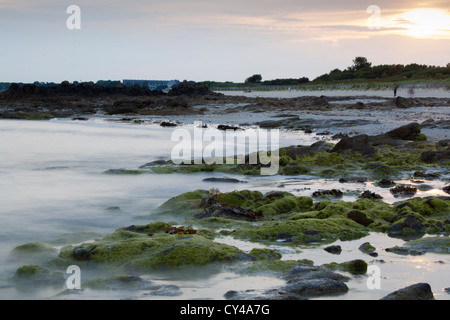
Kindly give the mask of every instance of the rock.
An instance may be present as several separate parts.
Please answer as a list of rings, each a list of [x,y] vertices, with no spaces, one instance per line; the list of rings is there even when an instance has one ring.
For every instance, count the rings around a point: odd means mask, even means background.
[[[376,250],[376,248],[372,246],[369,242],[367,242],[363,244],[359,247],[359,249],[361,252],[369,254],[375,252]]]
[[[395,246],[395,247],[385,249],[386,252],[391,252],[400,255],[410,255],[417,256],[425,254],[425,253],[426,252],[413,249],[402,247]]]
[[[365,274],[367,271],[368,265],[364,260],[356,259],[357,260],[353,260],[341,263],[334,263],[323,265],[328,268],[335,269],[348,272],[354,274],[358,275],[359,274]]]
[[[450,185],[448,186],[443,187],[443,189],[442,190],[447,193],[450,194]]]
[[[446,254],[450,253],[450,237],[443,237],[435,236],[433,237],[425,237],[406,242],[404,246],[409,249],[418,251],[423,252],[429,252],[442,254]]]
[[[347,216],[348,218],[365,227],[369,226],[370,224],[374,222],[373,220],[364,213],[360,211],[356,210],[353,210],[349,212],[348,211]]]
[[[252,258],[256,260],[277,260],[281,259],[282,256],[277,250],[265,248],[264,249],[254,248],[250,251],[249,255],[251,259]]]
[[[312,195],[312,197],[318,198],[316,197],[330,196],[338,198],[342,197],[343,195],[342,191],[335,189],[331,189],[333,190],[321,190],[315,191]]]
[[[250,209],[245,209],[240,207],[223,205],[217,202],[216,204],[206,209],[202,212],[194,215],[193,218],[196,219],[203,219],[213,217],[228,218],[241,220],[254,221],[264,220],[264,217],[262,211],[254,211]]]
[[[214,93],[216,92],[211,91],[207,85],[201,84],[190,83],[186,81],[184,81],[175,87],[174,85],[168,93],[169,96],[177,96],[181,95],[186,96],[202,96],[217,97],[222,96],[222,94]]]
[[[59,287],[64,285],[65,281],[64,275],[60,272],[50,272],[50,270],[41,267],[36,265],[26,265],[17,269],[13,277],[9,280],[13,285],[22,290],[34,290],[43,287],[53,286],[54,287]]]
[[[215,177],[211,178],[206,178],[202,180],[205,182],[212,182],[229,183],[247,183],[247,181],[242,181],[237,179],[231,178],[218,178]]]
[[[425,283],[418,283],[391,293],[380,300],[435,300],[433,293],[429,284]]]
[[[407,140],[414,141],[418,139],[421,132],[421,126],[417,123],[410,123],[410,124],[403,126],[400,127],[386,133],[384,134],[387,136],[393,139],[400,140]]]
[[[422,233],[424,229],[424,225],[411,216],[407,216],[404,220],[394,224],[388,227],[388,233],[396,233],[413,232],[417,233],[418,232]],[[407,229],[405,231],[405,228],[409,228]]]
[[[337,245],[332,245],[334,246],[331,246],[324,248],[324,250],[332,254],[339,254],[343,251],[342,250],[341,246]]]
[[[421,154],[420,160],[426,163],[433,163],[445,160],[449,160],[450,158],[450,148],[449,146],[446,150],[440,151],[427,151]]]
[[[160,126],[163,127],[177,127],[177,124],[169,122],[161,122]]]
[[[223,295],[225,299],[229,300],[233,298],[234,297],[239,294],[239,292],[234,290],[230,290],[228,291]]]
[[[12,250],[8,257],[10,259],[16,261],[28,262],[28,263],[32,262],[36,263],[37,262],[42,262],[51,258],[56,257],[57,253],[57,249],[47,244],[41,243],[29,243],[18,246]]]
[[[276,235],[276,241],[283,242],[288,242],[292,240],[293,235],[286,233],[280,233]]]
[[[239,127],[227,125],[218,125],[217,129],[220,130],[224,131],[229,130],[234,130],[232,131],[241,130]]]
[[[421,171],[415,171],[413,175],[415,179],[424,179],[431,180],[438,179],[440,175],[436,173],[425,173]]]
[[[415,187],[411,185],[401,184],[390,189],[390,191],[395,197],[404,196],[413,196],[417,193],[418,189]]]
[[[339,141],[331,151],[332,152],[339,152],[347,150],[352,150],[350,151],[358,152],[365,156],[372,156],[376,153],[374,148],[368,144],[369,138],[367,135],[357,135],[359,136],[343,138],[340,142]]]
[[[396,185],[396,183],[394,181],[386,179],[382,179],[380,180],[376,183],[379,187],[384,188],[390,188]]]
[[[364,191],[359,197],[360,198],[370,199],[371,200],[382,199],[384,198],[380,195],[372,192],[368,190]]]
[[[343,282],[329,279],[308,279],[306,280],[302,280],[291,283],[286,286],[280,289],[284,291],[293,294],[299,295],[304,297],[308,297],[330,295],[342,294],[347,293],[349,289],[347,285]]]
[[[318,97],[314,97],[313,102],[312,100],[311,105],[316,106],[328,106],[329,104],[327,98],[325,96],[322,96]]]
[[[399,96],[394,99],[394,107],[404,109],[414,107],[415,105],[412,99],[404,98]]]

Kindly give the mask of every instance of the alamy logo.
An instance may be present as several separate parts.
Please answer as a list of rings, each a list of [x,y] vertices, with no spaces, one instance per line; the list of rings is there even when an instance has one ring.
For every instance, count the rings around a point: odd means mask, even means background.
[[[72,265],[67,268],[66,273],[71,275],[66,279],[66,285],[68,289],[72,290],[77,289],[75,290],[80,290],[81,288],[81,271],[80,267],[76,265]]]
[[[178,129],[173,132],[170,140],[174,142],[180,142],[172,149],[171,158],[172,162],[177,165],[199,165],[204,163],[209,165],[236,164],[240,164],[261,165],[261,175],[273,175],[277,174],[279,167],[279,130],[250,129],[244,130],[221,130],[212,128],[204,129],[201,122],[194,122],[193,136],[191,131],[186,129]],[[208,145],[204,146],[205,141]]]
[[[369,266],[367,272],[369,276],[367,280],[367,288],[370,290],[380,290],[381,288],[381,269],[377,266],[372,266]]]
[[[81,10],[79,6],[75,5],[71,5],[67,8],[66,13],[71,15],[66,19],[66,25],[69,30],[80,30],[81,28]]]
[[[380,30],[381,28],[381,10],[379,6],[375,5],[370,5],[367,9],[367,14],[371,14],[367,20],[367,27],[371,30]]]

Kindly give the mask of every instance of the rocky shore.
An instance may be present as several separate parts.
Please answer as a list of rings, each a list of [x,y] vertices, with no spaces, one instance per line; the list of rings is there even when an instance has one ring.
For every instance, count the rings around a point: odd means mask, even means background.
[[[420,123],[414,122],[374,134],[356,132],[333,137],[333,142],[319,141],[310,145],[295,145],[279,149],[279,176],[295,176],[307,175],[311,178],[328,178],[344,183],[351,181],[370,181],[392,193],[398,199],[393,203],[383,202],[383,197],[370,190],[363,191],[355,201],[342,201],[342,190],[324,189],[302,197],[278,189],[267,192],[248,190],[221,192],[217,189],[197,190],[174,196],[149,215],[147,224],[124,226],[107,235],[65,243],[59,247],[45,243],[29,243],[18,246],[10,254],[9,259],[19,266],[9,280],[11,286],[24,292],[51,288],[57,292],[54,299],[71,299],[73,295],[87,291],[112,292],[118,290],[140,292],[142,298],[183,296],[183,288],[148,279],[162,272],[184,272],[189,269],[228,271],[244,275],[269,275],[283,283],[268,290],[223,290],[222,299],[239,300],[267,299],[272,300],[297,300],[321,297],[338,297],[352,291],[349,281],[359,277],[369,278],[368,265],[380,252],[370,243],[362,243],[358,250],[367,258],[321,264],[307,259],[284,259],[282,250],[272,246],[279,245],[289,248],[312,244],[319,245],[330,256],[341,256],[342,249],[336,242],[362,239],[372,233],[408,240],[404,245],[388,247],[383,251],[402,256],[417,256],[429,253],[449,254],[450,244],[450,196],[415,197],[418,188],[405,184],[396,184],[393,180],[411,175],[415,179],[434,179],[447,182],[450,168],[450,141],[446,139],[432,140],[423,132],[424,128],[445,130],[449,124],[447,119],[430,119]],[[257,117],[250,124],[265,128],[276,128],[305,131],[330,126],[330,120],[319,119],[314,124],[295,115],[298,111],[330,112],[334,110],[357,111],[403,110],[419,107],[450,107],[449,99],[427,98],[400,98],[366,102],[354,102],[355,97],[339,98],[339,104],[331,97],[307,97],[287,99],[233,97],[211,92],[207,88],[185,83],[167,93],[145,89],[138,86],[106,88],[87,83],[76,85],[63,83],[55,87],[45,88],[28,85],[20,87],[14,85],[0,96],[0,117],[12,119],[47,119],[65,117],[81,120],[91,115],[118,115],[128,117],[202,115],[269,114],[272,119]],[[175,165],[171,160],[157,160],[132,169],[113,168],[103,173],[114,175],[152,175],[178,173],[192,174],[217,172],[257,177],[263,164],[189,165]],[[385,300],[434,300],[430,284],[418,283],[385,295]],[[89,275],[79,291],[65,290],[65,271],[69,265],[77,265]],[[205,177],[204,181],[213,185],[217,182],[245,185],[245,181],[232,178]],[[223,242],[223,238],[259,244],[249,251]],[[346,125],[343,120],[332,125],[341,128]],[[222,124],[239,130],[235,122]],[[449,194],[449,187],[445,186],[441,192]],[[367,120],[362,120],[375,125],[377,119]],[[177,125],[169,120],[164,126]],[[348,121],[350,127],[356,124]]]

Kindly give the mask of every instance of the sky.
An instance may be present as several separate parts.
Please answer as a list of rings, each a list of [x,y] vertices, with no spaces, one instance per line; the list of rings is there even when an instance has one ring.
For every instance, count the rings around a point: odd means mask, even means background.
[[[414,63],[443,66],[450,62],[450,4],[448,0],[431,0],[427,1],[403,0],[390,1],[384,0],[220,0],[96,0],[0,0],[0,82],[45,82],[141,79],[210,81],[227,81],[242,82],[252,74],[261,74],[264,80],[307,77],[311,79],[337,68],[345,70],[356,56],[365,56],[373,65]],[[66,10],[72,5],[79,6],[79,14]],[[79,22],[80,29],[72,28]]]

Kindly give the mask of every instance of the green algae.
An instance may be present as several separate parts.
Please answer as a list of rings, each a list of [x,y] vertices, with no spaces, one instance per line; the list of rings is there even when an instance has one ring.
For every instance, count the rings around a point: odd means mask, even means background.
[[[41,267],[37,265],[26,265],[17,269],[14,275],[10,280],[13,285],[20,289],[34,290],[41,287],[52,286],[62,286],[64,282],[64,275],[60,272],[51,272],[50,270]]]
[[[450,237],[446,236],[434,236],[430,237],[426,237],[419,239],[408,241],[404,246],[407,248],[419,251],[426,252],[441,253],[450,254]]]
[[[365,261],[357,259],[358,260],[354,260],[341,263],[331,262],[333,263],[324,264],[323,267],[334,270],[338,270],[347,272],[358,275],[361,274],[366,274],[367,272],[368,265]]]
[[[277,250],[265,248],[261,249],[262,248],[255,248],[250,251],[249,256],[257,260],[277,260],[282,258],[282,256]]]
[[[450,213],[450,201],[436,197],[428,197],[424,198],[412,198],[407,200],[394,203],[394,204],[397,209],[405,209],[405,207],[409,207],[413,212],[416,212],[423,216],[448,216]]]
[[[166,223],[155,223],[146,226],[138,227],[134,226],[120,229],[100,240],[75,247],[67,246],[62,248],[59,257],[62,261],[58,261],[58,265],[64,260],[67,264],[74,263],[84,265],[108,264],[133,270],[150,270],[192,265],[202,265],[216,261],[231,261],[246,255],[234,247],[223,244],[216,243],[211,240],[196,234],[188,235],[174,235],[165,233],[162,226]],[[156,233],[146,233],[152,231]]]
[[[357,224],[348,219],[342,218],[316,219],[310,218],[306,219],[283,221],[269,221],[260,226],[247,229],[237,229],[233,234],[234,237],[253,241],[262,240],[268,240],[275,241],[280,234],[288,235],[292,242],[305,242],[328,241],[357,239],[367,235],[367,233],[361,230]]]
[[[53,257],[57,257],[57,249],[50,245],[42,243],[25,243],[27,244],[20,245],[14,248],[9,255],[8,258],[12,260],[27,261],[33,261],[35,262],[47,260]]]

